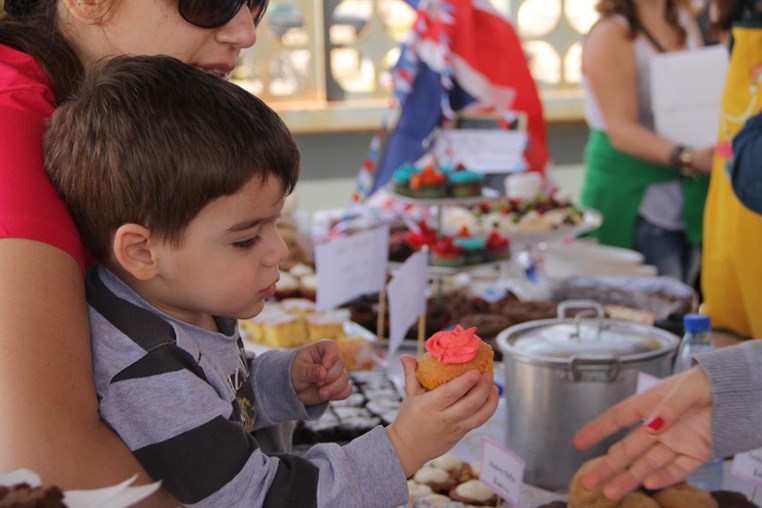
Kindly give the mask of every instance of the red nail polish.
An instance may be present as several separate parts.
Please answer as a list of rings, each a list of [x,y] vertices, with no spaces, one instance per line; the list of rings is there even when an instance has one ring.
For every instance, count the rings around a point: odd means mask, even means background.
[[[653,416],[644,422],[644,425],[654,431],[658,431],[664,426],[665,422],[661,417],[657,416]]]

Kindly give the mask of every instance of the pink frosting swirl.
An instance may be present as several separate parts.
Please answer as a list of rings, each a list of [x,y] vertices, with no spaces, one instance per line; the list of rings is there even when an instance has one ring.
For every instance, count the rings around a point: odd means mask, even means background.
[[[481,339],[475,334],[476,326],[468,329],[463,329],[460,325],[456,325],[455,329],[448,331],[442,331],[434,334],[426,341],[425,346],[426,351],[432,355],[435,359],[441,363],[452,364],[465,363],[473,360],[476,356],[481,344]]]

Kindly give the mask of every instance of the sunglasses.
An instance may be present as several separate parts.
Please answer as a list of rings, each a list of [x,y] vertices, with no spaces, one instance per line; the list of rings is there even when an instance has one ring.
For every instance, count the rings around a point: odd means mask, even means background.
[[[254,25],[257,26],[263,17],[267,8],[269,0],[179,0],[178,8],[179,12],[184,19],[195,26],[209,29],[221,27],[233,19],[241,8],[245,4],[252,13],[256,10],[256,14],[253,18]]]

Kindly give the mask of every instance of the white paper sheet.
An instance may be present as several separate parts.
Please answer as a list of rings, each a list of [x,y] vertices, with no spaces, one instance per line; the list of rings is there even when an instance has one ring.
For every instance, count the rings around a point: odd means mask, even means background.
[[[380,291],[384,286],[386,279],[389,238],[389,227],[386,225],[315,245],[316,272],[318,279],[318,286],[316,304],[317,310],[326,310],[340,305],[359,296]]]
[[[714,145],[717,140],[721,100],[728,63],[728,52],[721,44],[695,50],[657,54],[651,61],[651,76],[652,105],[656,132],[672,141],[694,148],[699,148]]]
[[[408,258],[394,275],[387,288],[390,318],[390,330],[388,354],[393,355],[401,344],[409,327],[416,322],[419,316],[425,312],[426,300],[428,249],[424,249],[415,253]]]
[[[507,173],[524,171],[527,165],[523,155],[528,140],[527,132],[523,131],[492,129],[443,129],[435,142],[433,152],[441,162],[447,161],[463,163],[467,169],[475,172],[488,173]]]

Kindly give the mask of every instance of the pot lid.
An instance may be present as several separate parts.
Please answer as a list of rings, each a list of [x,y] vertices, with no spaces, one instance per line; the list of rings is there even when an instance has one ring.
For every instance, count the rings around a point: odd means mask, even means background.
[[[548,319],[529,322],[511,327],[503,331],[498,338],[498,343],[504,353],[557,362],[564,362],[580,356],[587,357],[618,358],[624,361],[631,360],[636,361],[675,349],[679,342],[679,338],[668,332],[645,324],[602,318],[602,312],[593,318],[579,314],[573,318]],[[559,306],[559,315],[563,313]]]

